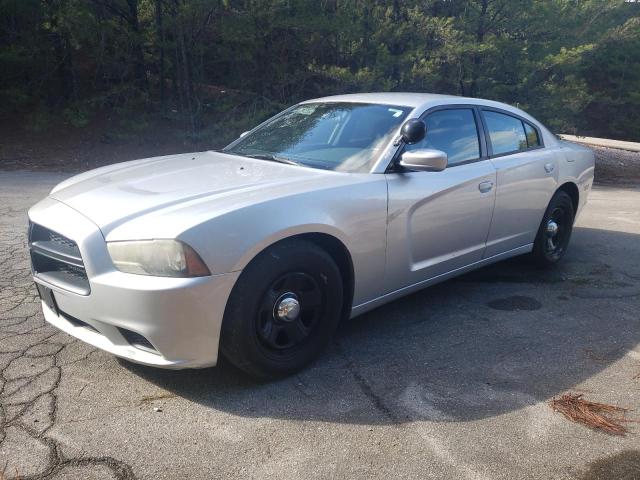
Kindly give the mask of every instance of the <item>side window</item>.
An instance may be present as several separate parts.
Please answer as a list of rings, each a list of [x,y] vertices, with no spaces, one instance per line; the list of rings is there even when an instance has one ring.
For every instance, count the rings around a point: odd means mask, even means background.
[[[483,115],[489,132],[493,154],[496,155],[507,153],[511,153],[527,149],[527,140],[523,124],[521,120],[512,116],[491,111],[483,111]]]
[[[522,122],[524,123],[525,131],[528,147],[529,148],[535,148],[541,146],[537,131],[533,126],[526,122]]]
[[[452,166],[465,162],[480,159],[480,148],[475,118],[472,109],[460,108],[440,110],[428,115],[425,119],[427,132],[424,140],[416,144],[407,146],[405,150],[430,149],[435,149],[443,151],[448,154],[448,165]]]

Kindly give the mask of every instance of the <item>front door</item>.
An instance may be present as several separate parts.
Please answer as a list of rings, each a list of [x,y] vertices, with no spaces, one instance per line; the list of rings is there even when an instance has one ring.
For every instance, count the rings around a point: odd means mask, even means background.
[[[448,154],[448,166],[443,172],[405,172],[387,173],[388,195],[387,264],[384,289],[388,292],[426,280],[482,260],[493,212],[496,189],[496,171],[492,163],[486,157],[481,139],[477,110],[471,107],[446,107],[428,113],[424,119],[427,126],[427,134],[423,141],[414,145],[406,146],[405,150],[429,148],[441,150]]]

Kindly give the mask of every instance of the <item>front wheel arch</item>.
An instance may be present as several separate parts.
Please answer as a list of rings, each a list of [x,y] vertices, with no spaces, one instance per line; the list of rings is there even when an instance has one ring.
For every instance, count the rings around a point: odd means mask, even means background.
[[[341,240],[334,236],[323,232],[305,232],[285,237],[267,245],[261,250],[255,254],[247,264],[245,268],[266,251],[279,244],[297,240],[303,240],[312,243],[321,248],[329,254],[336,263],[339,269],[342,279],[344,289],[342,319],[344,320],[350,318],[355,288],[355,272],[352,257],[347,247]]]
[[[308,233],[296,235],[287,239],[299,239],[306,240],[317,245],[328,253],[337,264],[341,274],[344,290],[344,296],[342,318],[344,320],[349,318],[351,311],[355,286],[355,276],[353,263],[351,255],[344,243],[337,238],[328,234],[320,233]]]
[[[345,290],[339,267],[333,258],[326,250],[306,239],[291,237],[270,245],[249,262],[235,284],[228,299],[221,327],[220,351],[232,364],[250,374],[262,378],[275,378],[292,373],[313,361],[326,345],[342,318]],[[281,313],[278,306],[281,298],[299,300],[298,309],[292,318],[284,317],[288,312]],[[320,285],[322,298],[310,293],[311,284]],[[286,279],[303,276],[308,278],[299,285]],[[323,299],[322,307],[318,309],[312,298]],[[266,321],[272,311],[275,322]],[[301,331],[306,333],[303,339],[298,335]],[[285,332],[284,338],[280,339],[280,332]],[[306,317],[304,305],[308,306]],[[314,315],[320,315],[314,322]]]

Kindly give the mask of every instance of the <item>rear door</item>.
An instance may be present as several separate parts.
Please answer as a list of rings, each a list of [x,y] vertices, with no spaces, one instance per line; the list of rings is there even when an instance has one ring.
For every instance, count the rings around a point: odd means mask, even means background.
[[[444,151],[448,154],[449,164],[443,172],[387,172],[388,196],[387,264],[385,286],[386,292],[426,280],[481,260],[484,251],[494,206],[496,175],[495,168],[488,158],[478,110],[473,106],[450,105],[429,110],[423,118],[428,127],[425,139],[416,145],[406,146],[405,150],[432,148]]]
[[[510,112],[491,108],[481,108],[486,134],[487,146],[490,158],[497,171],[497,186],[495,207],[492,224],[487,241],[487,248],[484,256],[489,257],[530,244],[534,241],[538,228],[547,205],[557,187],[558,164],[555,153],[544,147],[541,133],[534,124]]]

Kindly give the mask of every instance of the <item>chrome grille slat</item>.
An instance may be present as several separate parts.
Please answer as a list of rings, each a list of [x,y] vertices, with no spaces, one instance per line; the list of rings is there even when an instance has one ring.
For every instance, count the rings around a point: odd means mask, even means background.
[[[84,265],[78,245],[72,240],[56,232],[37,224],[31,223],[29,229],[29,243],[33,272],[35,276],[49,283],[85,296],[90,293],[90,288]]]

